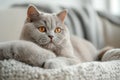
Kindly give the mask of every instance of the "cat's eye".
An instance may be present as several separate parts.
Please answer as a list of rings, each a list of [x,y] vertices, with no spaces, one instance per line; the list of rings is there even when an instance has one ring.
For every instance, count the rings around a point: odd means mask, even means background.
[[[46,32],[46,28],[43,26],[41,26],[38,28],[40,32]]]
[[[55,29],[55,33],[60,33],[61,32],[61,28],[59,27],[58,27]]]

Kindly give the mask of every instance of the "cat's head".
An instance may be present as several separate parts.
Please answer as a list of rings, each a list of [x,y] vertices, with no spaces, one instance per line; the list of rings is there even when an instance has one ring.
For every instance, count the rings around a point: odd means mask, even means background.
[[[59,46],[65,44],[66,41],[70,38],[69,36],[69,32],[67,27],[64,23],[65,18],[67,14],[67,12],[68,11],[64,10],[58,13],[55,13],[51,14],[42,12],[38,10],[35,6],[31,5],[32,6],[29,6],[27,13],[27,18],[23,28],[22,34],[21,35],[21,39],[28,40],[34,42],[39,45],[42,46],[49,46],[47,45],[52,46],[52,45],[56,46]]]

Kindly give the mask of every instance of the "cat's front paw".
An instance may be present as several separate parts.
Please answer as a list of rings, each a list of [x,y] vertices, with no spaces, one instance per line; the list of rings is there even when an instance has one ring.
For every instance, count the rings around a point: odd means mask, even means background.
[[[66,66],[66,64],[65,63],[58,60],[53,59],[49,59],[51,60],[47,60],[43,65],[43,68],[47,69],[51,69],[62,68]]]

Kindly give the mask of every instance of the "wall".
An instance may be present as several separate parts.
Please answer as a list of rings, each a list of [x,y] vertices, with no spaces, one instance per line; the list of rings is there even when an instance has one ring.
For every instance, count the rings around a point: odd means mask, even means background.
[[[0,43],[2,41],[6,41],[19,39],[19,37],[22,27],[23,26],[26,15],[26,10],[24,9],[10,9],[8,10],[1,10],[0,13]]]

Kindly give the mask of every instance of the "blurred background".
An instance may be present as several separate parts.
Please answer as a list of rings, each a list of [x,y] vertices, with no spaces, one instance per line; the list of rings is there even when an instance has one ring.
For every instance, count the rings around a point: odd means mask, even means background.
[[[119,48],[120,46],[120,36],[119,38],[120,32],[120,0],[53,0],[55,1],[47,0],[6,0],[0,0],[0,42],[14,40],[18,40],[19,38],[22,27],[23,27],[26,16],[27,8],[29,4],[33,4],[37,6],[37,8],[41,10],[42,11],[50,13],[55,12],[59,12],[59,11],[64,9],[68,9],[68,16],[65,22],[67,24],[71,34],[77,35],[77,36],[85,39],[90,41],[99,49],[100,49],[106,46],[111,46]]]

